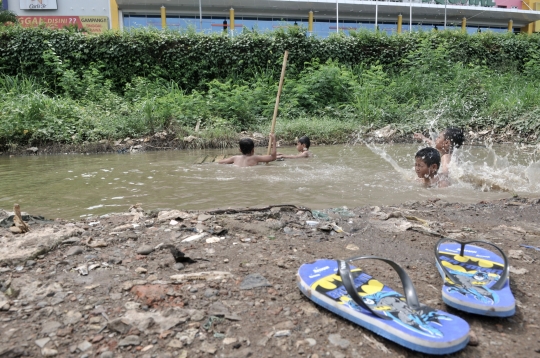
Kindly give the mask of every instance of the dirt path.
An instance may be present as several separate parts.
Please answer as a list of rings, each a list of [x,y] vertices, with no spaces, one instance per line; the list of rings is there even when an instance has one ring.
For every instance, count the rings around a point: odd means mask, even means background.
[[[137,206],[122,214],[113,214],[78,222],[58,221],[30,221],[30,234],[15,235],[0,226],[0,358],[25,356],[98,357],[350,357],[390,356],[418,357],[422,355],[399,346],[320,308],[302,295],[296,285],[295,273],[300,265],[318,258],[344,258],[363,255],[380,255],[394,260],[406,268],[416,286],[422,302],[460,316],[469,322],[472,331],[471,344],[453,357],[531,357],[540,352],[539,293],[539,252],[519,245],[540,246],[540,199],[511,198],[502,201],[464,205],[440,201],[410,202],[397,207],[362,207],[354,209],[339,208],[313,212],[290,206],[239,211],[189,212],[171,211],[145,212]],[[511,255],[511,287],[517,301],[517,313],[511,318],[489,318],[467,314],[447,307],[441,300],[441,279],[434,265],[433,247],[440,235],[469,240],[490,240]],[[385,283],[397,289],[399,279],[386,268],[373,262],[362,266],[371,274],[385,276]],[[319,227],[333,221],[347,232],[323,231],[306,224],[307,219],[319,221]],[[175,263],[170,247],[179,249],[196,262]]]

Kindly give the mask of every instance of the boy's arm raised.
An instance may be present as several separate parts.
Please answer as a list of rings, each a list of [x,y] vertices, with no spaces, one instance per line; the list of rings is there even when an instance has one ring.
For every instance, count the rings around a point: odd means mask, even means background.
[[[217,163],[220,164],[233,164],[234,162],[234,157],[235,159],[234,155],[233,157],[223,159],[218,161]]]

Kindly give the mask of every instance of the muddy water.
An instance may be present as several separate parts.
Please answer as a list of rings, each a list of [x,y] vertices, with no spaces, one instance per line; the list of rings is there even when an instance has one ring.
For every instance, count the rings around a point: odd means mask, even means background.
[[[177,151],[125,154],[44,156],[12,158],[0,157],[0,208],[10,209],[14,203],[20,203],[24,211],[49,217],[73,218],[125,210],[132,204],[141,203],[145,209],[168,208],[202,209],[291,203],[315,209],[342,206],[398,204],[408,200],[422,200],[436,197],[450,201],[470,203],[505,197],[515,193],[527,196],[540,193],[540,165],[535,160],[534,150],[530,148],[518,149],[512,146],[492,149],[478,147],[464,148],[452,187],[441,189],[424,189],[414,182],[413,161],[418,145],[389,145],[369,148],[363,145],[351,146],[324,146],[311,148],[316,157],[311,159],[282,161],[251,168],[239,168],[229,165],[206,164],[194,165],[194,160],[204,154],[227,154],[235,151]],[[294,154],[294,148],[280,148],[281,152]]]

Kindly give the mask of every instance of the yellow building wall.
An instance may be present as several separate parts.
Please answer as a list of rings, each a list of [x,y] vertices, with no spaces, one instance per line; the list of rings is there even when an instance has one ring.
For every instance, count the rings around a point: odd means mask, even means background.
[[[540,32],[540,20],[538,21],[536,21],[534,27],[534,32]],[[536,11],[540,11],[540,1],[538,1],[533,5],[535,5],[534,8]]]
[[[533,10],[540,11],[540,0],[523,0],[522,10]],[[521,28],[521,32],[531,33],[534,32],[540,32],[540,21],[535,21],[537,22],[533,22],[526,26]]]
[[[110,0],[111,23],[111,29],[116,30],[120,29],[119,24],[119,15],[118,6],[116,0]]]

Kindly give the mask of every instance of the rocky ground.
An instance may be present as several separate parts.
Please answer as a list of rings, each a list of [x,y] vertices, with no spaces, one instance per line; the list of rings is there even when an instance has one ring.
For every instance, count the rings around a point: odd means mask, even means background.
[[[113,214],[76,221],[46,220],[25,216],[31,232],[15,235],[9,229],[9,212],[0,212],[0,252],[0,357],[41,356],[82,357],[353,357],[387,356],[419,357],[423,355],[390,342],[319,307],[302,295],[296,285],[296,271],[301,264],[319,258],[343,258],[362,255],[380,255],[394,260],[407,269],[424,303],[462,317],[471,325],[471,343],[454,357],[531,357],[540,353],[539,327],[540,284],[538,280],[540,252],[531,247],[540,247],[540,199],[513,198],[505,200],[467,205],[440,201],[410,202],[394,207],[339,208],[317,211],[291,206],[282,206],[191,212],[168,210],[146,212],[138,205],[121,214]],[[441,300],[441,279],[434,265],[433,246],[440,236],[471,240],[488,240],[497,244],[510,256],[512,289],[517,301],[517,313],[511,318],[491,318],[467,314],[447,307]],[[392,287],[398,288],[397,277],[386,266],[372,262],[362,265],[367,271]]]

